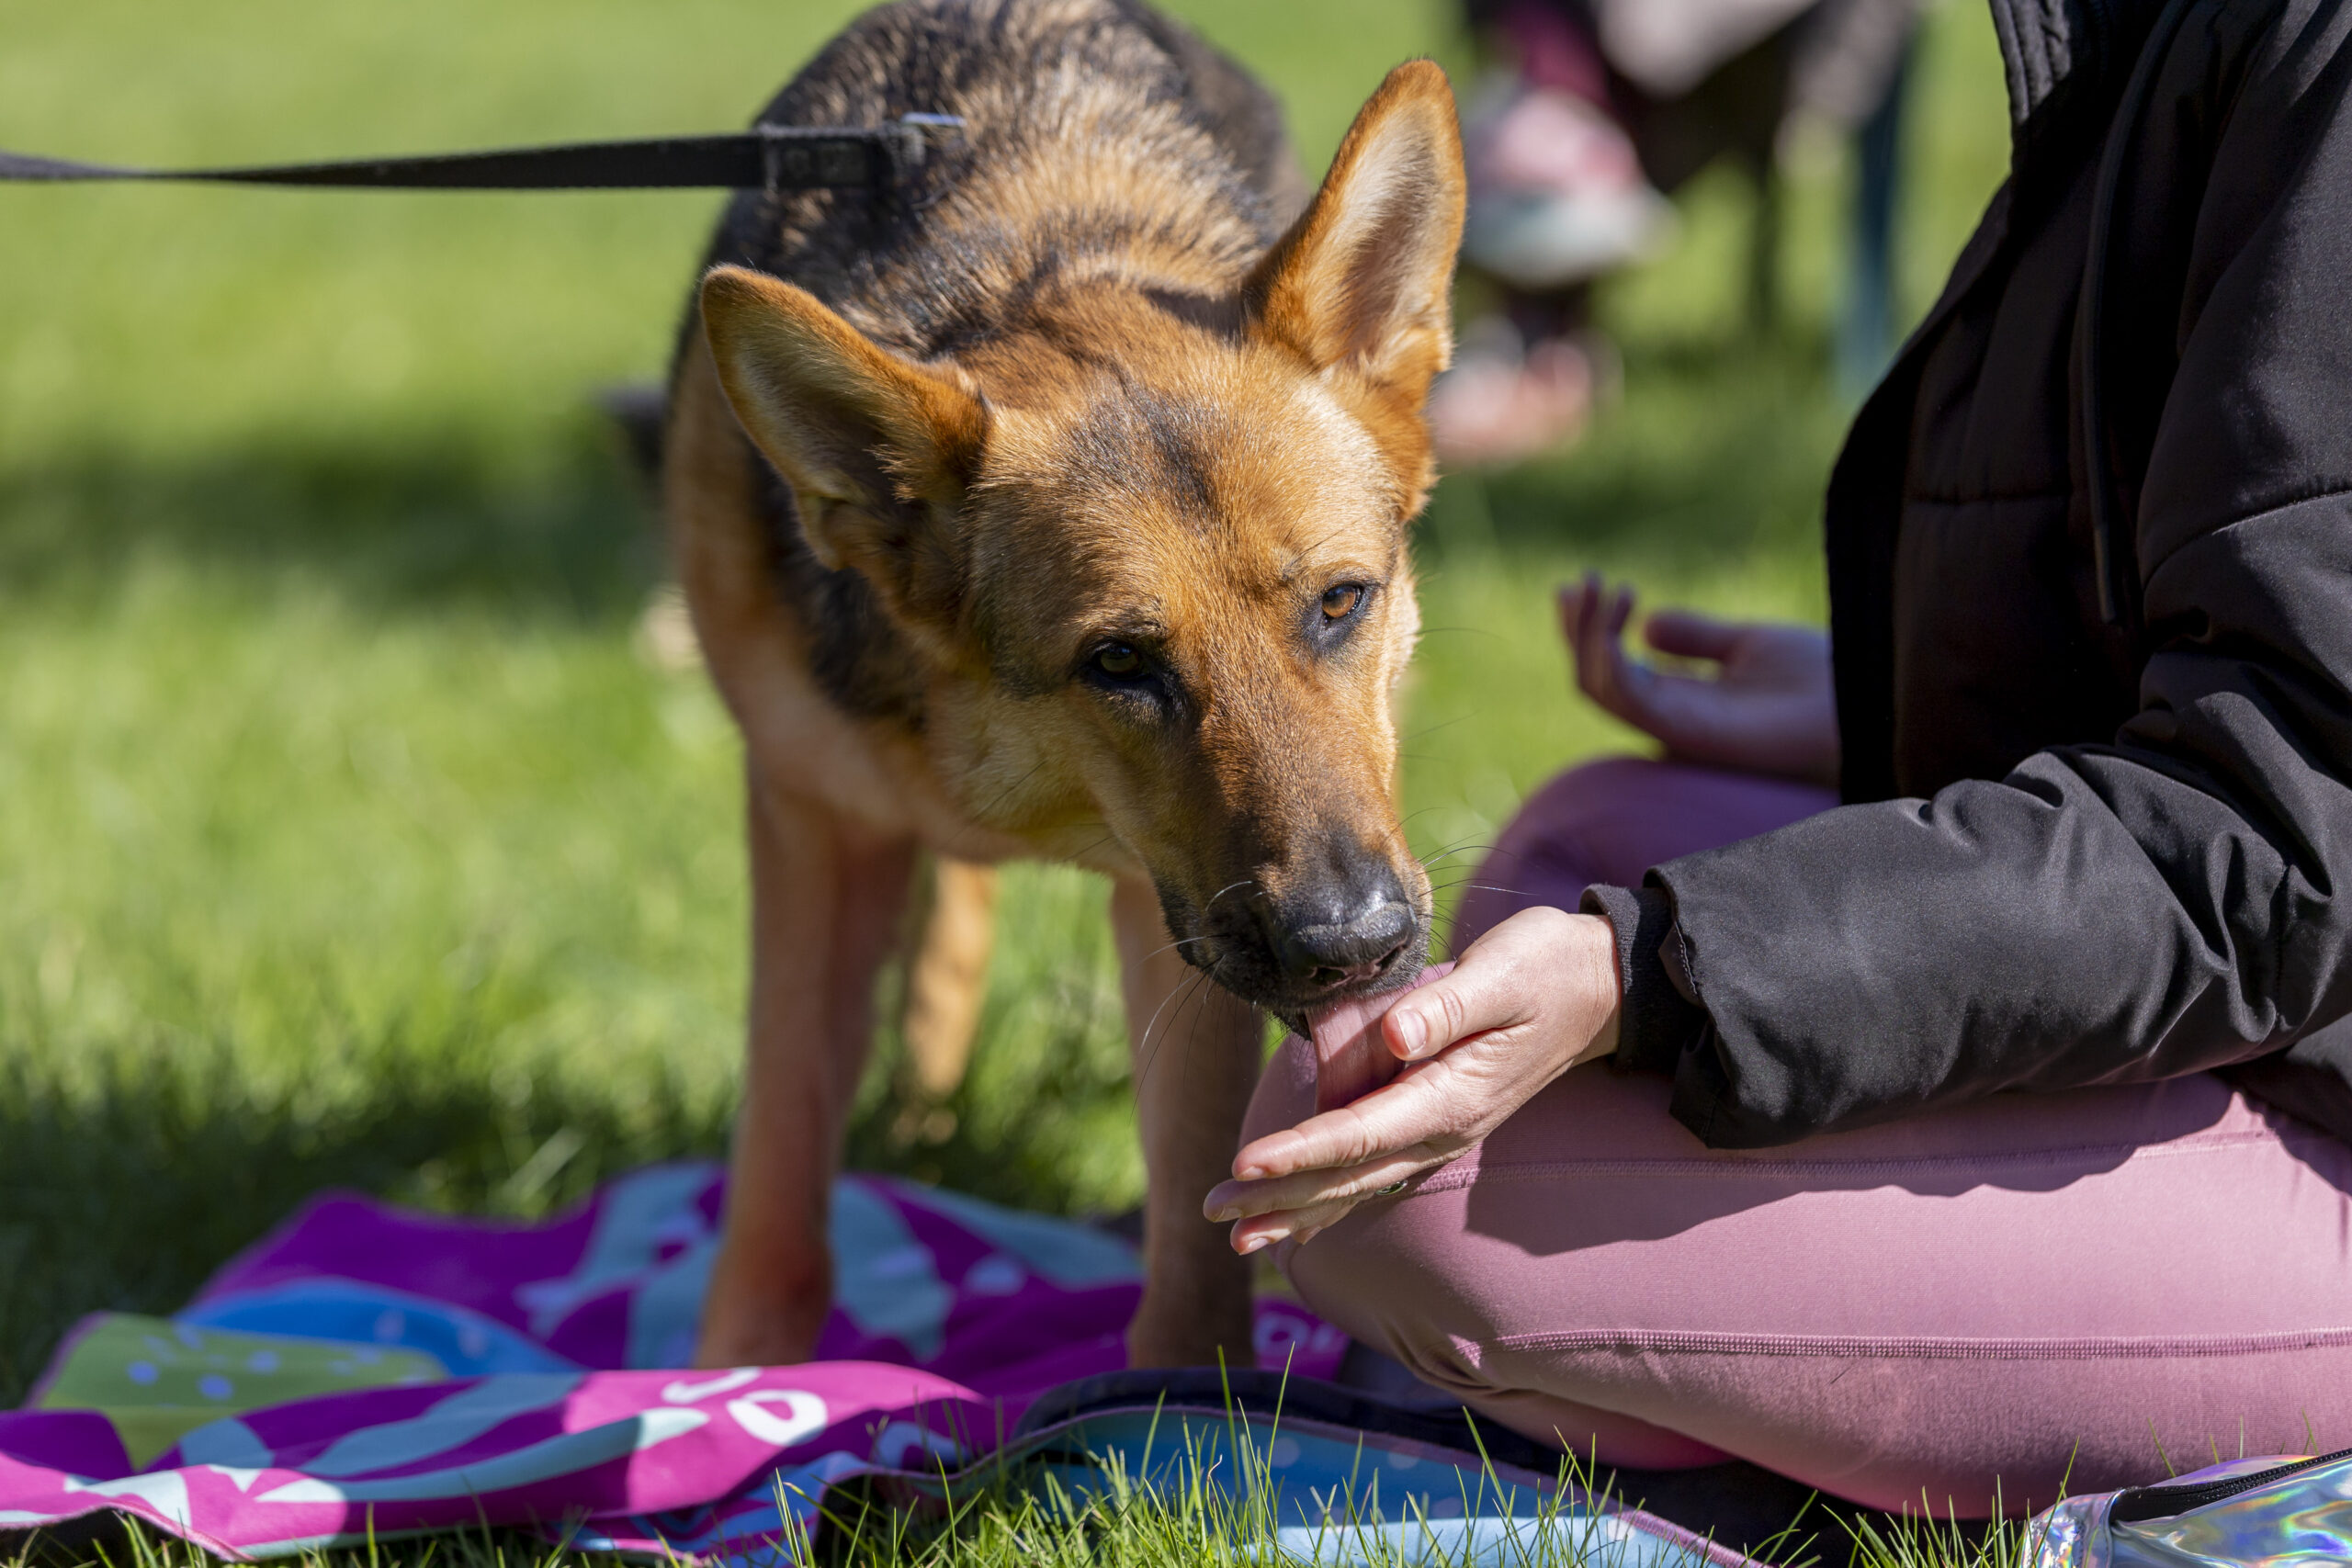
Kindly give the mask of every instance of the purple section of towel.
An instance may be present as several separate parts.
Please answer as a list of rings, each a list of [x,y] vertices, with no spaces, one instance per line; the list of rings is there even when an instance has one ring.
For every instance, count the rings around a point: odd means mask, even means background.
[[[270,1555],[296,1544],[497,1524],[589,1523],[588,1535],[615,1548],[726,1556],[808,1527],[827,1487],[850,1475],[955,1469],[986,1455],[1038,1393],[1124,1366],[1122,1334],[1139,1295],[1139,1268],[1127,1243],[1086,1226],[882,1179],[848,1177],[836,1189],[833,1219],[840,1294],[815,1362],[797,1367],[683,1371],[717,1234],[722,1179],[715,1166],[651,1167],[608,1184],[579,1209],[540,1224],[469,1221],[403,1211],[351,1194],[324,1194],[222,1269],[165,1333],[194,1352],[220,1330],[350,1345],[356,1362],[380,1348],[433,1356],[457,1376],[246,1409],[234,1404],[137,1471],[106,1413],[51,1409],[0,1413],[0,1529],[39,1527],[104,1508],[134,1514],[224,1556]],[[1268,1299],[1257,1312],[1261,1363],[1307,1377],[1334,1372],[1345,1340],[1293,1303]],[[98,1353],[74,1335],[59,1355]]]

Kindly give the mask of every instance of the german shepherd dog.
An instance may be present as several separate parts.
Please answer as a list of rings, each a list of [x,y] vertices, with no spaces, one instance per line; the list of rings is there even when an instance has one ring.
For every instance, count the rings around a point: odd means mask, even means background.
[[[827,1201],[872,1025],[873,992],[926,854],[944,866],[917,977],[960,970],[967,1025],[989,916],[985,865],[1020,855],[1068,860],[1108,874],[1148,1176],[1145,1294],[1128,1340],[1136,1365],[1250,1359],[1248,1272],[1199,1207],[1229,1162],[1261,1055],[1261,1008],[1295,1028],[1326,1003],[1407,984],[1423,965],[1431,900],[1394,808],[1394,695],[1419,628],[1405,533],[1433,478],[1422,404],[1450,353],[1449,291],[1464,198],[1454,105],[1443,73],[1425,60],[1397,67],[1364,106],[1312,200],[1295,175],[1274,104],[1239,68],[1136,0],[898,0],[853,23],[767,106],[764,123],[882,124],[911,111],[965,120],[894,193],[742,194],[719,225],[671,384],[663,506],[698,638],[746,743],[753,954],[748,1069],[698,1354],[703,1365],[791,1362],[809,1356],[831,1300]]]

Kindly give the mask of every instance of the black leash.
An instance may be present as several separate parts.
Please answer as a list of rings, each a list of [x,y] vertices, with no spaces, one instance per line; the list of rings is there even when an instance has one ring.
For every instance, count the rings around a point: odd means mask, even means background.
[[[81,163],[0,152],[0,182],[141,181],[405,190],[569,190],[648,188],[717,188],[780,191],[893,186],[924,160],[930,135],[961,128],[956,117],[917,114],[878,127],[757,127],[743,132],[570,144],[432,155],[187,170],[158,170]]]

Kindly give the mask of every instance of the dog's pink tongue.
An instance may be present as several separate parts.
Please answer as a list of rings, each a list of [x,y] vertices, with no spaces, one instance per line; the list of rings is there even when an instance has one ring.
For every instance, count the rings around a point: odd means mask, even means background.
[[[1452,962],[1426,967],[1410,986],[1374,996],[1343,1000],[1309,1019],[1317,1072],[1317,1109],[1322,1112],[1348,1104],[1393,1079],[1403,1066],[1383,1041],[1379,1025],[1387,1011],[1407,994],[1452,972]]]

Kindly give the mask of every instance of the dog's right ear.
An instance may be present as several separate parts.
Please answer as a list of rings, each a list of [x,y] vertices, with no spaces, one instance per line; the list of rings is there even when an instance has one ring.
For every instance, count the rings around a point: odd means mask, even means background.
[[[978,467],[988,421],[983,404],[963,385],[879,348],[808,291],[764,274],[724,265],[710,271],[700,290],[701,312],[720,381],[744,430],[793,488],[809,547],[829,570],[854,569],[868,579],[899,617],[943,626],[955,620],[958,576],[950,522]]]

